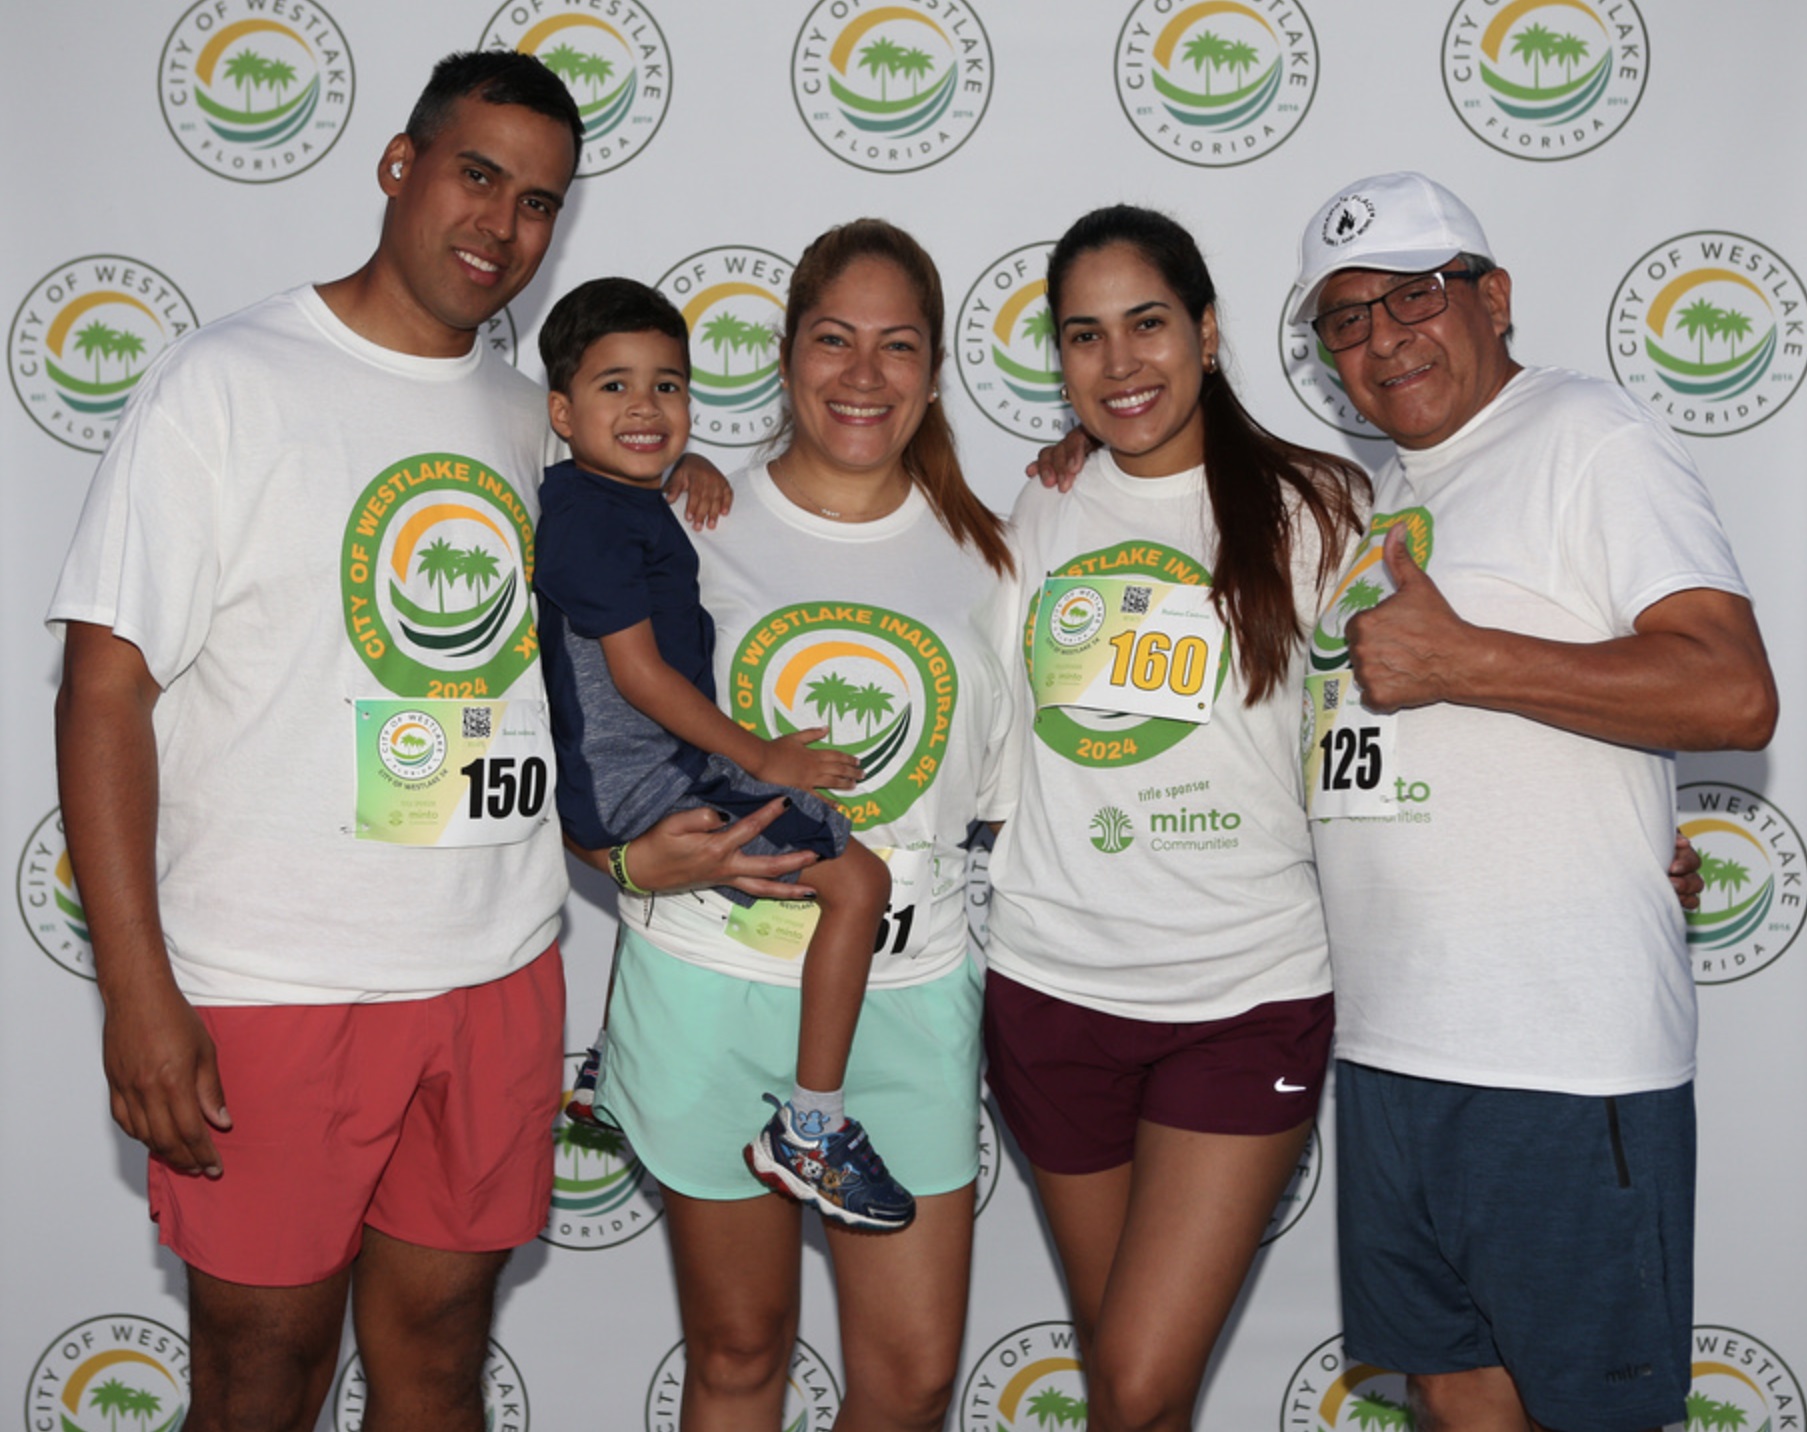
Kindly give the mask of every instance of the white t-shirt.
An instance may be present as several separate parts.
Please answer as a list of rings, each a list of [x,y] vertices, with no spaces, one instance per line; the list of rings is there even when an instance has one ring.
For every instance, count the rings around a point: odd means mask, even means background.
[[[567,884],[552,804],[510,843],[424,849],[358,837],[358,748],[372,746],[359,721],[389,724],[401,710],[353,707],[360,698],[458,722],[456,699],[510,699],[503,727],[545,705],[529,592],[537,482],[549,442],[542,394],[479,343],[465,358],[428,359],[391,352],[353,334],[309,286],[278,295],[188,336],[148,370],[99,469],[49,612],[50,621],[105,625],[138,647],[163,691],[153,714],[161,779],[156,858],[161,915],[177,983],[196,1004],[312,1004],[422,997],[491,980],[525,964],[554,939]],[[419,787],[461,784],[457,770],[431,771],[433,750],[385,747]],[[409,716],[395,725],[418,736],[432,727]]]
[[[1015,668],[1019,721],[1012,737],[1016,802],[992,855],[989,966],[1016,981],[1073,1003],[1132,1018],[1177,1023],[1230,1017],[1262,1003],[1321,995],[1331,988],[1326,943],[1301,796],[1299,759],[1301,644],[1274,694],[1248,708],[1235,651],[1226,646],[1227,665],[1206,725],[1061,707],[1035,714],[1023,669],[1024,634],[1044,576],[1091,574],[1209,585],[1206,563],[1216,547],[1202,468],[1163,478],[1132,478],[1100,450],[1068,496],[1025,486],[1014,515],[1022,576],[1014,612],[1001,640]],[[1303,624],[1319,602],[1314,570],[1320,545],[1316,523],[1306,514],[1297,519],[1293,568],[1294,599]]]
[[[887,855],[893,878],[892,900],[869,977],[870,987],[902,987],[943,976],[967,957],[963,843],[971,820],[991,814],[995,768],[987,753],[1002,747],[1011,713],[1003,673],[980,629],[976,615],[998,580],[975,550],[958,546],[915,488],[899,511],[873,522],[849,525],[812,515],[784,498],[760,464],[734,478],[740,501],[718,528],[698,535],[702,597],[716,624],[715,671],[718,699],[729,714],[765,738],[813,726],[829,726],[831,743],[859,753],[866,777],[853,791],[824,792],[849,816],[856,838]],[[713,891],[621,901],[621,918],[669,954],[749,980],[784,985],[800,981],[802,949],[793,918],[771,901],[743,911]]]
[[[1577,735],[1513,715],[1441,703],[1399,713],[1394,757],[1401,812],[1393,818],[1313,822],[1337,983],[1339,1057],[1407,1074],[1482,1085],[1603,1095],[1671,1087],[1693,1077],[1696,1006],[1680,911],[1665,876],[1675,833],[1673,758]],[[1314,635],[1313,664],[1327,670],[1348,665],[1342,630],[1348,613],[1393,590],[1378,553],[1382,532],[1397,519],[1413,524],[1429,547],[1426,570],[1463,619],[1557,641],[1593,643],[1628,635],[1642,610],[1683,589],[1746,590],[1707,492],[1677,440],[1617,386],[1564,370],[1527,369],[1460,432],[1432,449],[1399,452],[1378,478],[1372,529],[1331,598]],[[1364,600],[1347,599],[1361,582],[1370,584]]]

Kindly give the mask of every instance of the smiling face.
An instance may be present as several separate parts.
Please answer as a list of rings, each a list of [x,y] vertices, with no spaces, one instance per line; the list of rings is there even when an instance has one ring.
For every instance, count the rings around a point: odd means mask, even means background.
[[[1136,476],[1164,476],[1184,471],[1203,462],[1203,429],[1198,406],[1206,361],[1214,357],[1218,341],[1214,310],[1208,307],[1196,322],[1158,270],[1133,244],[1113,243],[1075,256],[1061,281],[1058,323],[1063,370],[1070,402],[1086,429],[1106,445],[1122,470]]]
[[[903,478],[902,454],[927,413],[936,367],[927,320],[904,271],[887,259],[862,256],[821,289],[819,300],[799,317],[785,370],[795,434],[785,459],[786,469],[806,468],[828,476],[870,475],[885,479]]]
[[[387,346],[427,357],[467,353],[476,329],[505,306],[530,282],[547,250],[576,162],[574,138],[566,124],[517,104],[492,104],[469,94],[455,102],[449,122],[419,150],[405,134],[390,140],[379,166],[379,183],[390,201],[374,266],[378,304],[363,335]]]
[[[634,486],[658,486],[666,469],[683,453],[689,437],[689,388],[684,348],[674,337],[655,331],[609,333],[588,345],[567,393],[553,390],[547,399],[552,428],[570,444],[574,460],[583,470]]]
[[[1360,413],[1404,449],[1424,449],[1449,439],[1490,403],[1520,366],[1511,359],[1504,336],[1511,323],[1509,274],[1496,268],[1474,281],[1448,284],[1448,308],[1431,319],[1412,325],[1401,324],[1379,303],[1372,308],[1372,330],[1365,343],[1332,355],[1349,398]],[[1343,305],[1374,300],[1401,283],[1400,273],[1354,269],[1337,273],[1325,284],[1318,301],[1319,316]]]

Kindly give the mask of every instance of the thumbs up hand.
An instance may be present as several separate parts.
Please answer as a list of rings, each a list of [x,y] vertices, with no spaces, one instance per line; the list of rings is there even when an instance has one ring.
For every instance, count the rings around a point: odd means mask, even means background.
[[[1465,643],[1472,639],[1474,628],[1458,617],[1431,577],[1418,565],[1409,547],[1404,525],[1396,525],[1387,532],[1382,557],[1396,587],[1394,594],[1350,620],[1346,632],[1354,675],[1368,708],[1383,713],[1450,700],[1448,683]]]

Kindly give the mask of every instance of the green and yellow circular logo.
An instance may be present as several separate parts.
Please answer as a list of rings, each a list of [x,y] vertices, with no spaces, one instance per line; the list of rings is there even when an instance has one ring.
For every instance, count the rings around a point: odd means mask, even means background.
[[[1516,158],[1542,162],[1572,158],[1595,149],[1618,133],[1638,106],[1648,78],[1649,42],[1641,16],[1632,0],[1461,0],[1451,15],[1442,43],[1442,75],[1449,102],[1468,129],[1490,147]]]
[[[704,250],[677,262],[654,285],[682,311],[690,336],[692,437],[720,447],[750,447],[773,437],[782,418],[782,397],[778,356],[792,261],[758,247],[728,246]]]
[[[1697,985],[1731,983],[1763,971],[1786,953],[1802,929],[1800,890],[1806,865],[1801,835],[1791,821],[1763,795],[1737,786],[1714,782],[1691,782],[1677,788],[1679,827],[1699,852],[1704,886],[1699,909],[1686,912],[1687,939]]]
[[[404,697],[434,699],[500,698],[537,659],[537,639],[530,598],[534,542],[530,511],[510,481],[474,459],[452,453],[422,453],[385,469],[360,493],[346,526],[340,568],[345,632],[371,672],[387,690]]]
[[[1738,1432],[1776,1432],[1799,1425],[1804,1391],[1788,1364],[1771,1346],[1735,1328],[1701,1324],[1693,1328],[1693,1353],[1690,1390],[1686,1400],[1685,1429],[1726,1429]]]
[[[166,124],[185,154],[210,172],[241,183],[271,183],[286,179],[317,164],[337,143],[351,112],[356,86],[352,53],[335,20],[313,0],[305,4],[271,4],[264,0],[198,0],[171,30],[159,61],[159,97]]]
[[[1394,513],[1372,513],[1367,532],[1330,596],[1314,627],[1308,650],[1310,670],[1317,672],[1341,670],[1349,666],[1346,625],[1356,615],[1377,605],[1393,592],[1393,582],[1384,565],[1384,543],[1387,532],[1396,524],[1406,527],[1410,552],[1420,567],[1428,566],[1434,546],[1434,518],[1426,508],[1412,507]]]
[[[1077,1336],[1071,1322],[1043,1321],[1016,1328],[994,1342],[971,1368],[961,1394],[958,1425],[961,1432],[1038,1432],[1050,1428],[1085,1428],[1088,1415],[1086,1389]]]
[[[60,264],[36,284],[16,309],[8,337],[9,370],[15,393],[29,415],[50,436],[77,450],[100,453],[110,441],[120,414],[149,363],[177,339],[200,324],[186,297],[165,274],[138,259],[111,254],[85,256]]]
[[[550,1213],[541,1240],[560,1247],[581,1250],[610,1248],[628,1242],[656,1224],[664,1212],[658,1184],[645,1169],[619,1129],[569,1120],[561,1111],[553,1131],[554,1175]],[[585,1054],[567,1054],[565,1102],[569,1102],[572,1087]]]
[[[536,56],[564,82],[578,106],[584,125],[584,141],[575,177],[588,178],[615,170],[641,154],[659,130],[669,106],[672,88],[672,64],[669,48],[655,19],[643,3],[592,4],[584,11],[568,4],[555,13],[535,0],[511,0],[496,11],[482,34],[479,49],[511,49]]]
[[[92,943],[82,903],[75,882],[59,807],[46,815],[32,832],[22,851],[16,874],[16,893],[21,916],[36,945],[53,961],[67,971],[87,979],[95,978]]]
[[[1802,300],[1802,281],[1768,245],[1727,231],[1695,231],[1659,243],[1640,258],[1621,281],[1607,314],[1608,353],[1617,380],[1678,431],[1696,436],[1721,436],[1750,429],[1777,412],[1799,389],[1803,375],[1795,313]]]
[[[1404,1374],[1346,1360],[1340,1334],[1324,1341],[1305,1356],[1292,1375],[1280,1406],[1279,1432],[1370,1432],[1374,1429],[1409,1429],[1413,1424],[1406,1400]]]
[[[1047,296],[1046,268],[1052,242],[1039,242],[1014,249],[990,265],[972,285],[958,310],[953,329],[955,366],[971,400],[993,423],[1016,436],[1044,443],[1055,441],[1078,423],[1063,395],[1060,358],[1054,317]]]
[[[861,603],[822,601],[781,606],[752,625],[734,655],[726,682],[731,714],[741,725],[768,740],[813,727],[827,727],[826,744],[857,756],[866,775],[856,788],[829,795],[859,832],[900,818],[933,783],[944,755],[959,695],[957,673],[945,642],[930,628],[909,615]]]
[[[804,1339],[796,1338],[786,1372],[786,1386],[780,1425],[784,1432],[831,1432],[839,1412],[842,1393],[828,1363]],[[678,1432],[680,1403],[687,1362],[685,1343],[679,1342],[661,1359],[650,1380],[644,1407],[644,1432]]]
[[[1310,20],[1302,4],[1245,4],[1238,0],[1140,0],[1131,7],[1119,33],[1114,56],[1115,81],[1120,104],[1133,127],[1148,143],[1171,158],[1201,167],[1231,167],[1265,157],[1294,134],[1310,108],[1318,80],[1318,49]]]
[[[818,0],[802,24],[793,49],[790,80],[798,111],[810,133],[835,157],[857,168],[880,173],[910,172],[938,163],[962,146],[982,121],[993,89],[994,66],[989,39],[973,5],[930,0],[904,0],[867,6],[857,0]]]
[[[1033,729],[1043,744],[1076,764],[1095,767],[1133,766],[1171,749],[1198,728],[1192,723],[1168,718],[1050,706],[1038,712]],[[1151,577],[1163,582],[1210,586],[1210,573],[1200,562],[1177,550],[1152,541],[1129,541],[1086,553],[1049,572],[1049,576]],[[1134,836],[1127,814],[1113,809],[1097,813],[1092,822],[1094,846],[1110,854],[1126,848]],[[1231,641],[1225,639],[1213,694],[1221,694],[1230,669]],[[1038,593],[1031,603],[1024,631],[1024,653],[1027,661],[1041,597]]]
[[[482,1378],[485,1432],[529,1432],[530,1424],[528,1395],[525,1381],[515,1361],[495,1339],[490,1338]],[[367,1405],[367,1385],[360,1355],[355,1351],[340,1370],[332,1396],[332,1432],[360,1432]],[[173,1425],[168,1432],[179,1432]]]
[[[66,1432],[120,1432],[122,1421],[153,1432],[174,1432],[182,1426],[189,1402],[189,1349],[185,1338],[163,1324],[127,1313],[91,1318],[60,1333],[37,1359],[25,1387],[26,1426]]]

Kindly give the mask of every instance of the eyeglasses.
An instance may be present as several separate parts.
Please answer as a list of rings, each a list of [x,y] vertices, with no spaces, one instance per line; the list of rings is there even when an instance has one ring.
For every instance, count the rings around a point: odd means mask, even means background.
[[[1448,306],[1447,282],[1451,280],[1477,280],[1481,275],[1465,270],[1431,272],[1410,277],[1373,300],[1339,306],[1313,319],[1310,324],[1327,349],[1333,354],[1364,344],[1372,333],[1372,309],[1379,303],[1397,323],[1409,326],[1424,322],[1444,312]]]

